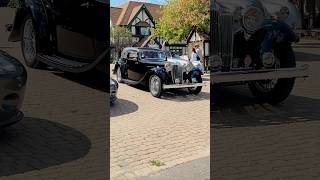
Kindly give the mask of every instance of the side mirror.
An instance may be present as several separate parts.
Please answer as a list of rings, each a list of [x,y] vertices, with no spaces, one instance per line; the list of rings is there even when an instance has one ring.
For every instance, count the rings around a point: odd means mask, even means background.
[[[128,60],[137,61],[138,61],[138,53],[136,52],[132,52],[128,54]]]

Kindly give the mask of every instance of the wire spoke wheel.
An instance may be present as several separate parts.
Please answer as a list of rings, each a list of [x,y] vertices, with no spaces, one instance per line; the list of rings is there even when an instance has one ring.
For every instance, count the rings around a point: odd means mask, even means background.
[[[25,60],[29,63],[33,63],[36,57],[37,52],[36,47],[36,36],[32,20],[30,18],[26,20],[23,31],[23,36],[22,43],[23,53]]]
[[[156,97],[160,97],[162,94],[162,82],[160,78],[161,77],[159,77],[156,75],[152,75],[150,78],[149,84],[149,88],[152,95]]]

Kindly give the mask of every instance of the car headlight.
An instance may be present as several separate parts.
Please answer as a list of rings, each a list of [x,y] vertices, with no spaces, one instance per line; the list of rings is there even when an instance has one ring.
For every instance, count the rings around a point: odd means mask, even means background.
[[[189,62],[185,64],[184,67],[186,71],[187,72],[188,72],[192,71],[193,67],[194,67],[192,63],[190,62]]]
[[[281,21],[283,21],[287,20],[288,16],[289,18],[290,12],[290,11],[288,7],[282,7],[278,13],[277,11],[277,19]]]
[[[168,72],[173,70],[173,66],[172,63],[166,63],[165,66],[166,71]]]
[[[257,30],[262,24],[264,20],[264,15],[262,11],[258,8],[254,7],[252,7],[248,9],[244,15],[242,21],[242,23],[245,29],[250,33],[251,33]]]

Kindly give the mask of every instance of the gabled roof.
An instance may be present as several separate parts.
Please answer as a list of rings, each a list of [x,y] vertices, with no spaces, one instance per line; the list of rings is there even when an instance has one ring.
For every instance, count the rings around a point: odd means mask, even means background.
[[[121,14],[123,9],[121,8],[112,7],[110,10],[110,14],[111,20],[113,24],[117,24],[117,22]]]
[[[145,6],[153,17],[154,22],[155,21],[158,21],[160,18],[162,14],[161,7],[161,5],[149,3],[140,2],[130,1],[126,3],[121,5],[118,7],[111,7],[110,15],[112,20],[113,24],[118,25],[128,25],[132,19],[139,11],[143,5]]]
[[[194,33],[197,33],[201,38],[205,40],[209,40],[210,39],[210,35],[204,31],[196,27],[193,27],[193,28],[187,37],[187,41],[188,43],[191,39]]]

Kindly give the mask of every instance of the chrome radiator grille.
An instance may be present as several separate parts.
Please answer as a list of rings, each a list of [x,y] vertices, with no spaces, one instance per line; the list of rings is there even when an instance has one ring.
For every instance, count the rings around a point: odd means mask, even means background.
[[[178,65],[173,65],[173,68],[171,72],[172,79],[173,83],[178,84],[182,84],[183,82],[183,67]]]
[[[222,71],[226,71],[230,70],[231,65],[233,56],[233,16],[229,14],[220,14],[214,11],[215,12],[212,12],[211,16],[213,23],[211,23],[211,35],[211,39],[213,46],[211,50],[212,55],[218,55],[222,58],[223,64]]]

